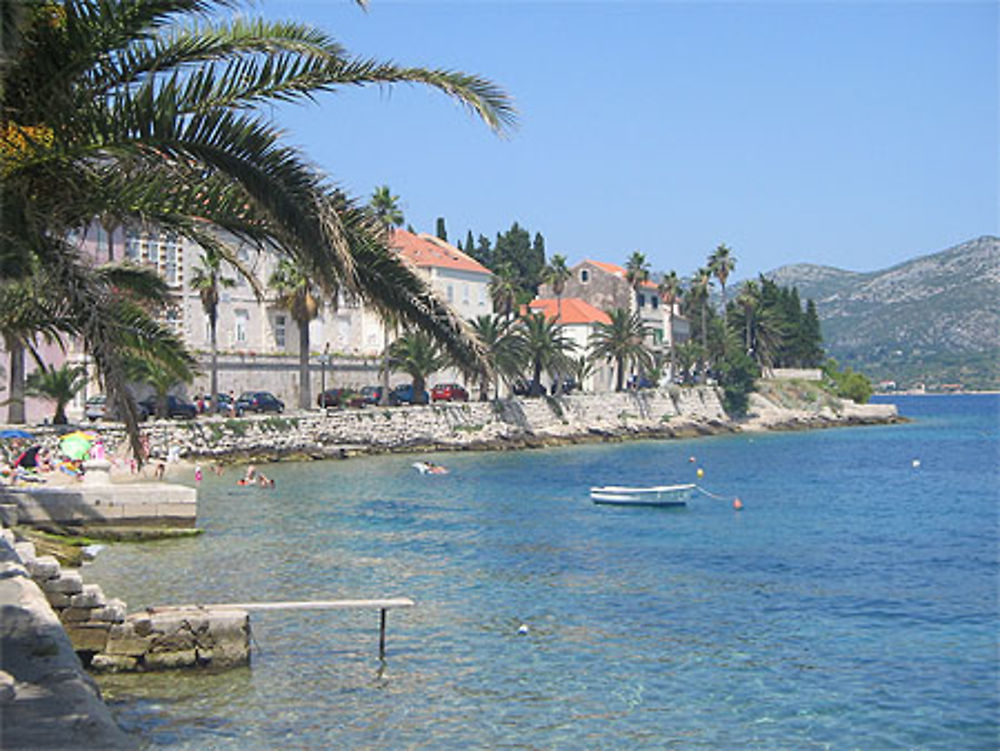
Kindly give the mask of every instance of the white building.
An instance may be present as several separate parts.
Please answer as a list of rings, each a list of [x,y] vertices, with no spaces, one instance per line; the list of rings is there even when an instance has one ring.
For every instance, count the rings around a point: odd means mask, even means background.
[[[577,346],[571,357],[577,358],[588,354],[591,337],[598,324],[610,324],[610,318],[607,313],[578,298],[546,299],[537,298],[529,303],[528,307],[531,313],[543,313],[548,320],[554,320],[562,326],[563,334]],[[592,374],[581,384],[582,390],[594,392],[613,391],[615,387],[614,363],[595,363]]]

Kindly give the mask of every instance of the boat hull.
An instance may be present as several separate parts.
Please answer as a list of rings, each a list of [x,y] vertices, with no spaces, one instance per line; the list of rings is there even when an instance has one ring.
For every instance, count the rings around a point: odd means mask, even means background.
[[[591,488],[590,494],[592,502],[599,505],[622,506],[663,507],[684,507],[695,487],[693,484],[682,485],[643,487],[609,486]]]

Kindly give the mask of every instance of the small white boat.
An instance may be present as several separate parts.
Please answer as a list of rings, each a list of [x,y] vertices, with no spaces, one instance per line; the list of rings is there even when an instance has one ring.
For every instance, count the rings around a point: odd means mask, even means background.
[[[685,506],[687,501],[696,487],[695,483],[674,485],[643,487],[613,486],[591,487],[590,492],[591,499],[596,504],[607,505],[630,506],[679,507]]]

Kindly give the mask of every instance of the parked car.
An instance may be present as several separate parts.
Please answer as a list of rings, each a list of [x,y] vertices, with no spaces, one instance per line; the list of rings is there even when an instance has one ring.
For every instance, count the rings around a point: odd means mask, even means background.
[[[192,403],[180,397],[171,394],[166,396],[166,416],[170,418],[175,418],[194,419],[197,415],[197,407]],[[143,400],[139,403],[147,412],[150,416],[157,416],[159,400],[157,396],[153,395]]]
[[[120,421],[120,417],[115,412],[115,410],[109,410],[107,403],[107,397],[104,395],[96,395],[86,399],[84,410],[84,416],[91,421],[106,420]],[[149,410],[141,403],[137,403],[138,419],[144,422],[149,416]]]
[[[577,382],[572,377],[565,377],[560,379],[556,379],[551,386],[550,390],[552,395],[560,394],[569,394],[578,388]]]
[[[261,413],[268,412],[281,413],[284,409],[284,403],[271,393],[264,391],[249,391],[241,394],[236,403],[237,409],[242,412],[250,412]]]
[[[413,383],[397,385],[392,391],[390,395],[390,404],[409,404],[411,405],[415,403],[415,395]],[[423,392],[423,398],[420,404],[429,404],[429,394],[425,389]]]
[[[362,407],[364,403],[362,395],[352,389],[346,388],[332,388],[320,393],[317,398],[317,403],[320,408],[333,407]]]
[[[656,388],[656,383],[644,375],[640,376],[632,374],[627,381],[627,389],[638,389]]]
[[[381,402],[382,390],[382,386],[366,386],[361,389],[360,394],[363,405],[377,405]]]
[[[466,389],[458,384],[452,383],[436,384],[431,391],[431,397],[434,402],[441,401],[458,401],[465,402],[469,400],[469,395]]]

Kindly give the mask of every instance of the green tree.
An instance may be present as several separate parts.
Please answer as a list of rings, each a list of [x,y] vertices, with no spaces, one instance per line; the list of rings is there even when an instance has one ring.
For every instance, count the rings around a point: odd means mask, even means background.
[[[224,245],[220,243],[203,249],[200,261],[191,280],[191,288],[198,292],[203,308],[209,320],[210,348],[211,352],[210,375],[210,390],[213,405],[219,392],[218,379],[218,348],[217,337],[218,307],[222,288],[232,288],[236,284],[235,280],[224,275],[223,265],[226,264],[234,268],[250,283],[259,299],[264,295],[261,286],[255,275]]]
[[[398,202],[400,196],[394,195],[386,184],[375,190],[369,202],[369,207],[387,236],[391,234],[393,228],[401,226],[404,221],[404,216]],[[380,398],[380,405],[385,406],[389,405],[390,382],[391,371],[390,364],[390,348],[394,329],[396,328],[396,316],[391,313],[383,317],[383,337],[384,341],[383,360],[381,371],[382,388]]]
[[[82,389],[86,381],[86,369],[81,365],[72,365],[65,363],[58,368],[39,369],[28,376],[26,392],[30,395],[44,398],[56,402],[53,424],[58,425],[64,425],[68,423],[65,408]]]
[[[720,244],[709,257],[708,262],[708,267],[711,272],[720,283],[722,298],[723,319],[725,323],[727,313],[726,286],[728,278],[735,267],[736,259],[732,256],[732,252],[730,248],[724,244]]]
[[[381,185],[374,190],[369,202],[369,206],[380,224],[388,231],[395,227],[401,227],[405,220],[403,213],[399,205],[399,196],[392,193],[388,185]]]
[[[318,316],[323,304],[321,290],[305,272],[288,259],[282,259],[268,281],[268,285],[276,292],[275,303],[278,307],[287,310],[298,326],[299,334],[299,409],[309,409],[311,405],[311,388],[309,363],[310,355],[310,340],[309,323]]]
[[[695,370],[700,362],[704,359],[705,355],[701,346],[695,340],[689,340],[677,346],[675,353],[678,371],[682,378],[684,384],[689,385],[693,383]]]
[[[626,262],[626,279],[635,292],[641,285],[649,279],[649,264],[644,254],[638,251],[634,251]]]
[[[557,305],[558,317],[561,322],[561,301],[562,295],[565,290],[566,282],[573,276],[567,266],[566,258],[559,254],[554,254],[543,271],[542,278],[543,282],[552,288],[552,292],[557,296]]]
[[[404,371],[413,379],[414,404],[424,404],[424,394],[429,376],[447,366],[448,360],[431,337],[422,331],[411,331],[396,339],[390,347],[390,365],[395,369]]]
[[[517,301],[518,288],[514,268],[509,264],[505,263],[500,265],[494,272],[489,284],[489,290],[495,311],[500,311],[509,322],[515,309]]]
[[[835,358],[829,358],[823,366],[823,372],[827,383],[838,397],[850,399],[860,404],[867,403],[872,393],[872,387],[870,381],[864,374],[855,371],[849,366],[845,366],[842,370]]]
[[[516,323],[495,314],[491,316],[484,315],[478,316],[471,324],[476,335],[485,348],[488,367],[476,374],[480,380],[480,401],[486,401],[489,397],[491,386],[494,390],[494,396],[499,398],[499,385],[501,379],[509,381],[516,377],[526,359],[523,338],[518,335]]]
[[[496,273],[505,265],[510,268],[517,292],[516,301],[521,304],[525,304],[535,297],[545,261],[544,254],[544,241],[540,240],[540,235],[536,236],[536,242],[533,247],[529,232],[515,221],[506,233],[498,233],[492,256],[493,265],[491,269]]]
[[[543,370],[551,375],[558,372],[566,372],[568,364],[568,356],[575,350],[575,345],[565,333],[562,326],[554,319],[549,319],[542,313],[529,313],[520,319],[518,330],[526,362],[531,370],[530,396],[537,396],[543,393],[541,378]]]
[[[735,417],[741,417],[746,414],[749,401],[749,395],[754,389],[756,380],[760,375],[760,370],[756,363],[747,354],[737,347],[728,347],[721,361],[719,382],[723,390],[723,405],[727,413]]]
[[[456,357],[474,358],[478,350],[461,325],[387,249],[348,198],[334,189],[303,155],[283,142],[271,105],[355,85],[418,83],[438,89],[463,103],[495,131],[513,124],[514,110],[507,95],[489,81],[462,73],[400,66],[350,56],[322,31],[300,24],[249,19],[237,13],[223,17],[236,4],[217,0],[123,3],[100,0],[66,0],[62,3],[2,3],[0,12],[4,54],[0,110],[0,280],[21,279],[45,268],[106,380],[109,396],[127,395],[119,332],[108,300],[113,296],[68,238],[97,221],[126,224],[139,219],[199,243],[215,229],[276,251],[309,268],[323,288],[354,287],[380,307],[400,309],[408,322],[434,332]],[[134,403],[125,415],[134,449],[139,447]]]
[[[438,238],[445,242],[449,241],[448,240],[444,217],[438,217],[436,221],[436,229],[435,233]]]
[[[669,354],[671,378],[675,375],[675,347],[674,324],[675,306],[681,297],[682,285],[676,271],[672,270],[668,273],[664,274],[658,286],[658,292],[668,312],[668,331],[670,346]]]
[[[642,373],[653,367],[653,355],[646,342],[649,331],[642,321],[638,312],[631,312],[623,308],[616,308],[608,312],[610,323],[597,323],[590,340],[590,355],[593,360],[602,359],[616,364],[616,391],[622,391],[624,387],[625,370],[635,364]]]

